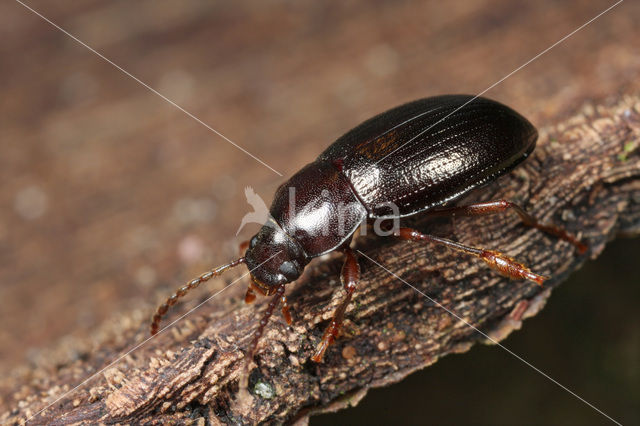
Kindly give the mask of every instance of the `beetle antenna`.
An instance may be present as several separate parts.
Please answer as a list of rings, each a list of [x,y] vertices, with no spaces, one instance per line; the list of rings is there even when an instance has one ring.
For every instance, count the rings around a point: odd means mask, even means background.
[[[277,289],[266,310],[261,319],[257,329],[254,334],[250,345],[246,354],[245,371],[248,372],[249,366],[252,360],[259,341],[263,334],[269,319],[272,315],[281,300],[285,290],[285,285],[281,284]]]
[[[229,269],[242,264],[246,263],[245,258],[242,257],[225,265],[223,265],[208,271],[193,279],[179,289],[161,305],[158,308],[152,319],[150,330],[152,336],[158,332],[159,327],[159,323],[170,307],[176,304],[178,300],[191,290],[197,288],[200,284],[220,275]]]

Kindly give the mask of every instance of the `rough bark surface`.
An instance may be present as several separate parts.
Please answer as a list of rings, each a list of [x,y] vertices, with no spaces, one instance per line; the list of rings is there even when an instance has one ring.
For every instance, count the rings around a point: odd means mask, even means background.
[[[148,343],[148,320],[157,303],[176,287],[176,278],[188,279],[206,267],[229,259],[238,241],[232,237],[246,208],[241,189],[251,184],[266,200],[283,180],[320,153],[335,138],[368,117],[414,98],[450,93],[479,93],[610,6],[614,0],[530,1],[505,0],[350,2],[186,2],[130,1],[29,2],[31,6],[284,174],[281,178],[70,39],[16,2],[0,2],[0,94],[0,423],[147,422],[302,422],[315,412],[335,410],[357,403],[371,387],[390,384],[450,353],[463,351],[486,339],[362,256],[363,279],[347,315],[346,331],[318,366],[308,360],[342,294],[338,278],[341,260],[333,256],[313,263],[304,278],[288,289],[295,323],[288,328],[276,314],[259,348],[250,380],[251,397],[238,400],[238,382],[244,349],[266,302],[244,307],[242,280]],[[476,261],[437,247],[366,237],[357,240],[357,248],[498,341],[541,308],[554,287],[588,258],[596,258],[615,235],[637,235],[640,229],[639,44],[640,2],[625,1],[486,93],[522,113],[542,131],[535,155],[512,173],[471,197],[477,199],[510,198],[541,218],[567,227],[590,243],[590,252],[579,257],[568,244],[522,226],[514,215],[455,220],[415,218],[412,226],[470,244],[498,248],[551,278],[543,290],[528,283],[505,280]],[[235,270],[194,293],[170,311],[169,320],[177,318],[242,274]]]
[[[498,248],[530,266],[532,270],[550,276],[543,289],[530,283],[506,280],[477,261],[434,246],[366,236],[356,240],[357,248],[429,296],[425,297],[367,259],[360,256],[363,278],[347,314],[348,320],[342,337],[330,348],[322,365],[308,360],[342,294],[338,278],[341,261],[336,256],[313,263],[302,280],[289,288],[288,295],[295,322],[290,328],[277,316],[273,317],[257,351],[246,394],[237,385],[243,370],[244,352],[265,303],[244,307],[239,297],[227,298],[227,304],[214,311],[201,309],[107,368],[99,371],[147,338],[149,309],[138,310],[100,328],[92,340],[67,344],[64,357],[52,350],[42,354],[37,370],[22,370],[3,384],[14,391],[13,407],[0,418],[3,422],[20,423],[53,404],[30,420],[34,423],[115,422],[241,423],[305,421],[312,413],[339,409],[357,403],[370,388],[387,385],[433,363],[446,354],[467,351],[473,344],[489,342],[465,323],[472,324],[499,342],[543,307],[553,288],[587,259],[597,257],[607,242],[619,235],[637,235],[640,230],[640,97],[624,95],[614,100],[585,104],[550,127],[543,128],[535,154],[516,170],[466,199],[477,200],[507,199],[518,202],[538,218],[564,226],[591,245],[587,254],[581,256],[567,243],[522,226],[515,215],[498,215],[484,218],[432,219],[417,217],[409,223],[417,228],[473,245]],[[59,397],[98,370],[97,376],[58,401]],[[226,292],[240,297],[243,286],[241,280]],[[432,298],[460,317],[464,323],[433,303]],[[171,311],[175,319],[180,309]]]

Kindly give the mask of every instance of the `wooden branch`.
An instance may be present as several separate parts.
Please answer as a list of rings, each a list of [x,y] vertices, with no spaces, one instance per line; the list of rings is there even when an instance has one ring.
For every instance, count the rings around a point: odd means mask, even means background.
[[[363,279],[349,310],[344,334],[329,350],[322,365],[308,360],[342,294],[338,278],[341,261],[334,257],[313,263],[302,280],[287,291],[295,322],[290,328],[278,317],[272,319],[256,354],[257,367],[251,370],[248,393],[239,389],[238,382],[243,370],[243,355],[264,303],[249,307],[223,293],[226,305],[215,311],[206,306],[147,343],[60,400],[55,400],[87,377],[105,367],[148,337],[148,320],[153,306],[126,315],[96,331],[95,342],[72,342],[64,364],[51,365],[52,351],[44,353],[35,369],[23,371],[3,386],[13,388],[17,406],[0,418],[1,422],[18,423],[57,401],[31,421],[38,423],[111,422],[177,422],[280,423],[306,420],[313,413],[336,410],[357,403],[370,388],[391,384],[451,353],[465,352],[476,342],[488,343],[484,337],[367,259],[361,258]],[[543,289],[527,282],[508,281],[478,262],[438,247],[367,236],[357,240],[357,248],[499,342],[542,308],[554,287],[589,258],[596,258],[607,242],[619,234],[636,235],[640,232],[640,97],[630,95],[610,104],[585,104],[577,113],[543,130],[534,156],[510,174],[471,196],[479,200],[507,199],[518,202],[540,219],[562,225],[591,244],[588,254],[579,256],[571,245],[522,226],[515,215],[473,218],[427,220],[418,216],[410,225],[469,244],[498,248],[530,266],[533,271],[552,276]],[[236,284],[228,294],[241,295],[243,284]],[[180,309],[171,312],[176,319]]]

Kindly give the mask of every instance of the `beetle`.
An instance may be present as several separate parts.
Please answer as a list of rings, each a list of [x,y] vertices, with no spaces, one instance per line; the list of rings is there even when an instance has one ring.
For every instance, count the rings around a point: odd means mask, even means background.
[[[350,242],[361,224],[378,220],[395,220],[416,214],[477,216],[509,211],[517,213],[524,224],[568,241],[582,254],[588,247],[562,228],[538,221],[517,204],[505,200],[456,206],[447,205],[471,191],[488,183],[507,173],[527,158],[535,148],[538,132],[529,121],[511,108],[490,99],[465,95],[444,95],[417,100],[394,108],[369,119],[340,137],[312,162],[304,167],[276,190],[267,221],[249,243],[243,257],[205,273],[187,283],[158,308],[152,320],[151,333],[156,334],[161,319],[168,309],[190,290],[231,268],[245,263],[252,277],[244,300],[251,304],[257,293],[273,297],[264,313],[247,353],[247,360],[251,359],[268,320],[281,302],[284,319],[291,325],[291,317],[284,292],[285,285],[294,281],[300,276],[311,259],[333,251],[341,251],[345,256],[340,278],[347,293],[336,310],[312,358],[316,362],[321,362],[326,351],[338,335],[346,309],[358,285],[360,268]],[[403,240],[432,242],[481,259],[491,268],[512,279],[525,279],[541,285],[546,278],[499,251],[468,246],[445,238],[424,234],[414,229],[399,227],[392,234]]]

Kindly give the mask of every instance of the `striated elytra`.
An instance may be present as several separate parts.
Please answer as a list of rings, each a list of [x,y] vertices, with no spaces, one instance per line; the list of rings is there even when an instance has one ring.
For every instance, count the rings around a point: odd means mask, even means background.
[[[444,95],[410,102],[375,116],[340,137],[312,162],[304,167],[277,189],[271,206],[269,219],[249,243],[244,257],[210,271],[191,281],[159,307],[151,326],[152,334],[158,331],[159,321],[171,305],[189,290],[232,267],[245,263],[251,272],[251,282],[245,299],[248,303],[255,299],[255,292],[274,296],[262,318],[247,353],[249,363],[269,318],[280,302],[285,320],[291,321],[284,290],[286,284],[296,280],[312,258],[338,249],[345,254],[345,262],[340,276],[347,293],[328,326],[312,359],[320,363],[329,346],[337,336],[347,307],[357,286],[360,270],[355,253],[349,247],[355,232],[362,224],[395,221],[390,234],[405,240],[433,242],[481,259],[490,267],[511,278],[528,280],[541,284],[546,277],[533,273],[524,265],[498,251],[472,247],[440,237],[425,234],[413,229],[394,226],[401,218],[416,214],[477,216],[512,210],[519,215],[524,224],[554,235],[575,245],[580,252],[585,252],[586,246],[561,228],[540,223],[517,205],[505,200],[462,206],[442,207],[470,191],[503,175],[525,160],[535,147],[538,132],[529,121],[509,107],[489,99],[464,95]]]
[[[388,203],[397,205],[400,216],[408,216],[448,202],[512,169],[533,151],[538,132],[526,119],[511,109],[495,101],[479,98],[460,108],[473,97],[464,95],[447,95],[418,100],[387,111],[364,122],[338,139],[313,162],[304,167],[276,191],[270,212],[279,227],[266,226],[252,239],[245,257],[248,267],[256,279],[270,288],[295,280],[299,276],[310,259],[336,249],[349,240],[364,218],[392,216]],[[312,200],[320,205],[313,215],[290,215],[289,202],[290,188],[295,188],[296,205],[307,205]],[[337,211],[340,204],[351,206],[348,211]],[[258,267],[280,249],[280,254]],[[344,232],[339,232],[339,223],[343,223]],[[330,229],[321,235],[320,229]]]

